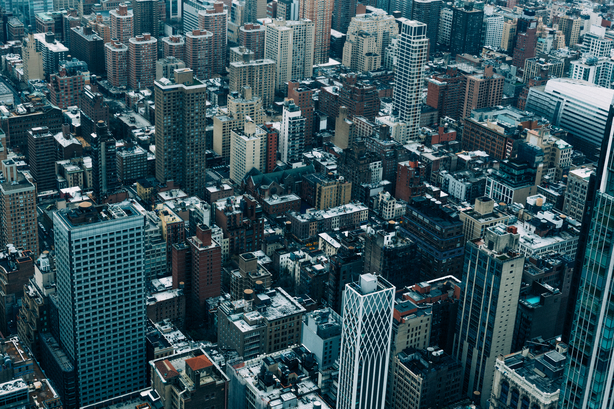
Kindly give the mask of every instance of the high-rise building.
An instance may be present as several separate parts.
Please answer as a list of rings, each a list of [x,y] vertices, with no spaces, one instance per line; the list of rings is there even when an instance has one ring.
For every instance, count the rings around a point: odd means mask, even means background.
[[[276,65],[275,61],[268,59],[262,59],[260,60],[237,61],[229,63],[229,88],[230,92],[240,92],[244,87],[248,86],[252,89],[253,95],[261,98],[263,106],[267,107],[274,102],[276,74],[275,76]]]
[[[574,169],[569,172],[567,180],[567,187],[565,191],[565,198],[562,212],[567,215],[577,220],[582,220],[585,210],[590,176],[594,173],[595,169],[591,167]]]
[[[109,106],[104,100],[103,95],[98,90],[97,85],[93,84],[85,86],[81,94],[79,101],[79,107],[81,111],[81,128],[83,138],[90,143],[91,135],[95,131],[96,123],[101,120],[108,123],[109,119]]]
[[[583,28],[584,22],[582,18],[565,14],[559,20],[559,29],[565,37],[565,45],[568,47],[572,47],[578,43],[581,29]]]
[[[102,37],[92,30],[91,26],[85,26],[81,27],[75,27],[70,30],[70,53],[72,57],[85,62],[88,66],[91,72],[102,76],[105,72],[105,64],[104,41]]]
[[[300,3],[300,13],[299,15],[301,19],[308,19],[314,23],[314,39],[313,64],[318,65],[328,63],[329,57],[331,25],[333,10],[334,0],[302,0]]]
[[[356,0],[351,0],[347,1],[341,0],[335,0],[332,15],[332,29],[342,33],[346,33],[350,24],[351,19],[356,16]]]
[[[251,50],[254,54],[254,59],[257,60],[263,59],[265,54],[265,36],[266,30],[264,26],[262,25],[251,23],[247,23],[240,27],[239,28],[239,45]]]
[[[360,282],[346,284],[343,300],[341,349],[339,360],[339,375],[337,401],[337,408],[342,409],[383,409],[385,405],[393,316],[393,304],[395,287],[382,278],[372,274],[360,275]]]
[[[582,236],[586,243],[578,252],[576,267],[580,273],[571,286],[577,288],[574,301],[570,300],[571,308],[568,326],[563,334],[564,340],[568,340],[569,352],[560,395],[560,408],[568,409],[612,406],[612,374],[614,364],[610,318],[614,310],[611,284],[614,273],[612,254],[612,229],[608,210],[614,201],[612,186],[612,140],[614,129],[612,122],[614,108],[610,107],[609,116],[597,172],[591,179],[589,183],[586,212],[583,221]]]
[[[277,0],[277,9],[276,18],[287,20],[299,20],[300,9],[299,0]]]
[[[133,11],[128,9],[127,4],[121,3],[118,8],[109,12],[110,26],[110,34],[111,38],[119,40],[119,42],[126,44],[130,38],[134,37],[134,20]]]
[[[116,147],[116,142],[107,126],[104,122],[100,121],[96,125],[96,133],[92,137],[91,145],[92,147],[92,171],[94,195],[100,204],[106,195],[113,192],[119,185],[117,174]]]
[[[606,37],[606,27],[592,25],[589,32],[584,35],[582,42],[582,53],[591,55],[598,58],[603,57],[609,57],[612,49],[614,46],[614,41],[611,37]]]
[[[39,79],[43,79],[44,77],[42,55],[42,51],[37,46],[34,34],[30,32],[27,37],[23,39],[24,43],[22,47],[23,70],[24,80],[27,81]]]
[[[86,64],[75,59],[74,61],[66,61],[62,63],[57,74],[51,74],[48,85],[50,102],[62,109],[66,109],[70,106],[77,106],[79,101],[79,96],[85,85],[86,79],[89,83],[89,72]]]
[[[480,54],[482,46],[482,37],[483,19],[484,13],[483,9],[474,8],[474,2],[466,2],[464,7],[453,7],[453,17],[450,36],[450,50],[452,55],[463,54],[465,53],[473,55]]]
[[[524,67],[525,61],[527,59],[535,57],[537,41],[537,28],[538,20],[533,16],[523,15],[517,22],[517,31],[515,49],[514,47],[512,65],[520,68]]]
[[[364,59],[364,54],[369,51],[365,49],[365,42],[372,42],[371,53],[377,55],[382,59],[384,54],[384,50],[389,46],[391,39],[398,35],[399,29],[394,17],[385,13],[380,10],[374,12],[369,14],[361,14],[352,18],[347,29],[347,35],[343,50],[343,57],[342,61],[344,65],[354,70],[361,70],[361,63]],[[372,69],[378,69],[380,64]]]
[[[267,5],[266,0],[245,0],[245,6],[244,23],[257,23],[258,19],[266,18],[266,9]]]
[[[463,111],[463,103],[465,95],[466,83],[466,76],[459,72],[457,67],[448,67],[445,74],[436,74],[427,79],[427,94],[426,105],[438,110],[439,118],[449,117],[456,120],[460,119]]]
[[[156,62],[156,81],[158,81],[162,78],[174,78],[174,70],[186,68],[186,65],[183,61],[171,56],[161,59]]]
[[[213,34],[205,30],[199,30],[197,29],[185,34],[185,62],[187,67],[193,70],[195,77],[201,80],[206,80],[212,77],[215,54],[213,51],[214,43]]]
[[[0,247],[5,248],[9,244],[31,251],[35,254],[39,254],[36,201],[36,187],[27,179],[23,173],[17,170],[17,163],[10,159],[5,159],[0,164],[4,178],[0,183]]]
[[[279,150],[281,153],[281,160],[287,163],[299,162],[305,146],[305,125],[306,119],[301,114],[300,108],[291,100],[287,100],[284,104],[281,125],[281,129],[279,139]]]
[[[484,17],[484,26],[483,30],[484,40],[484,46],[487,46],[496,48],[501,47],[501,44],[503,35],[504,17],[501,15],[496,14],[492,14]]]
[[[77,369],[79,406],[84,406],[144,388],[146,381],[145,323],[146,318],[143,265],[144,249],[144,216],[127,201],[118,204],[96,206],[86,203],[77,208],[61,210],[54,214],[54,222],[60,345]]]
[[[492,384],[496,358],[511,353],[512,339],[524,264],[524,257],[514,252],[519,240],[519,235],[505,229],[504,224],[486,228],[485,237],[467,242],[465,249],[465,263],[453,350],[453,354],[463,365],[463,394],[471,394],[476,391],[480,392],[481,406],[487,407]]]
[[[129,68],[128,85],[130,88],[138,90],[149,87],[153,87],[155,79],[155,71],[158,52],[157,47],[157,39],[147,33],[130,39],[128,45],[129,62],[128,66]]]
[[[184,37],[180,35],[170,35],[172,36],[162,38],[163,52],[163,58],[174,57],[181,61],[185,61],[185,51],[186,45]]]
[[[433,52],[436,48],[439,31],[440,12],[443,4],[442,0],[413,0],[413,7],[411,19],[421,22],[427,25],[427,31],[426,35],[429,41],[429,49]]]
[[[504,76],[494,73],[493,67],[489,65],[485,67],[483,74],[470,75],[466,77],[466,82],[465,93],[462,111],[462,118],[470,117],[472,110],[483,108],[496,106],[500,105],[503,94]]]
[[[314,45],[315,27],[313,21],[302,19],[298,21],[275,20],[266,25],[265,44],[265,58],[270,59],[276,62],[276,80],[275,82],[276,90],[281,91],[286,89],[287,82],[293,79],[301,79],[311,77],[313,72],[314,56]]]
[[[231,152],[230,161],[230,178],[239,185],[247,173],[254,168],[262,172],[265,172],[267,132],[258,126],[250,119],[246,118],[243,130],[235,129],[231,131],[230,152]]]
[[[212,33],[212,38],[210,59],[212,75],[218,74],[225,75],[227,63],[227,50],[228,13],[224,8],[224,3],[220,2],[213,2],[213,8],[199,11],[198,16],[199,28]]]
[[[405,20],[402,25],[400,37],[397,69],[395,77],[394,94],[394,109],[399,120],[405,123],[405,128],[400,142],[404,143],[417,139],[419,133],[424,67],[428,59],[428,50],[427,25],[418,21]]]
[[[159,0],[135,0],[132,4],[133,8],[134,22],[134,32],[133,36],[135,37],[143,35],[147,33],[154,37],[158,37],[160,30],[159,26],[160,14]]]
[[[110,43],[105,44],[105,54],[107,74],[107,79],[110,84],[115,87],[128,87],[128,79],[129,73],[128,68],[129,54],[129,50],[127,45],[113,39]]]
[[[175,70],[175,75],[173,79],[160,80],[155,82],[155,99],[157,106],[155,123],[156,155],[156,178],[162,183],[171,179],[180,185],[188,194],[204,197],[206,161],[205,157],[206,101],[206,85],[193,78],[193,71],[187,68],[182,70]]]
[[[288,98],[293,100],[296,105],[300,108],[302,116],[306,118],[305,133],[305,146],[311,147],[313,143],[314,114],[315,108],[314,96],[316,89],[309,87],[302,87],[300,82],[294,81],[290,81],[288,84]]]
[[[56,190],[57,186],[55,172],[55,162],[56,158],[55,151],[55,140],[54,136],[47,127],[36,127],[28,130],[28,154],[31,174],[35,181],[38,192],[43,192],[51,190]]]

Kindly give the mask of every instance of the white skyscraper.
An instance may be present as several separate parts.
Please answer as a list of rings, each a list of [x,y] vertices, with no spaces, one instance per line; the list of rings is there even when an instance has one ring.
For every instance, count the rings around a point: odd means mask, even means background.
[[[395,287],[381,277],[370,274],[363,274],[359,282],[347,284],[344,292],[342,314],[342,332],[338,386],[337,409],[384,409],[393,318],[393,311]]]
[[[400,121],[405,123],[406,127],[399,142],[404,144],[418,138],[419,132],[424,68],[428,58],[427,24],[412,20],[405,20],[402,25],[398,47],[397,66],[394,91],[394,109]]]
[[[243,179],[248,172],[255,168],[262,172],[265,171],[266,140],[267,134],[263,129],[259,127],[247,116],[243,131],[236,128],[231,131],[231,135],[230,178],[236,183],[240,184]]]
[[[300,162],[305,145],[305,138],[306,118],[301,115],[300,109],[291,99],[284,102],[279,141],[279,150],[281,153],[281,161],[288,163]]]
[[[504,19],[502,15],[493,14],[484,17],[484,26],[483,30],[484,40],[484,45],[494,47],[500,47],[503,35],[503,31]]]
[[[144,217],[128,201],[117,204],[96,206],[86,203],[75,209],[59,210],[54,216],[57,289],[61,346],[75,364],[80,407],[138,390],[146,386],[146,373],[145,328],[146,322],[143,255],[144,251]]]

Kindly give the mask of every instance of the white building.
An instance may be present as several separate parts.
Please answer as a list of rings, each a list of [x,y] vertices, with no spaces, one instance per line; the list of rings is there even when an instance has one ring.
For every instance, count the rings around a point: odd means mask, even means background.
[[[484,39],[484,45],[487,46],[499,48],[501,44],[503,33],[504,17],[501,15],[488,15],[490,16],[485,16],[484,21],[483,33]]]
[[[348,28],[346,40],[343,51],[343,57],[342,64],[354,70],[360,70],[364,63],[360,63],[365,59],[365,53],[370,52],[377,55],[382,59],[384,52],[390,43],[391,39],[397,36],[398,32],[398,26],[394,17],[386,13],[383,10],[377,9],[372,13],[358,15],[352,18]],[[365,41],[362,36],[367,33],[373,44],[368,50],[362,46]],[[373,69],[380,68],[378,66]]]
[[[426,35],[427,29],[426,24],[417,21],[405,20],[402,25],[400,39],[394,90],[394,101],[393,106],[400,121],[405,122],[407,125],[399,142],[403,144],[419,138],[420,119],[424,69],[428,58],[428,39]]]
[[[266,140],[267,133],[253,122],[248,116],[247,116],[243,132],[238,129],[231,130],[230,167],[230,177],[235,183],[240,184],[246,174],[254,168],[264,172],[265,168]]]
[[[60,341],[64,349],[76,366],[79,388],[79,406],[84,406],[141,389],[146,386],[145,338],[145,283],[143,259],[144,255],[144,217],[127,201],[118,204],[95,206],[85,202],[75,209],[65,209],[55,213],[54,218]]]
[[[394,297],[395,287],[381,277],[370,274],[363,274],[359,282],[347,284],[344,291],[342,313],[342,329],[337,402],[337,409],[383,409],[385,405],[385,394],[387,383],[393,316]]]
[[[450,45],[450,39],[452,26],[453,16],[453,9],[450,7],[445,7],[441,9],[440,14],[438,41],[441,44],[446,45]]]
[[[283,162],[290,163],[300,162],[304,151],[305,141],[306,118],[301,115],[300,109],[293,101],[289,100],[284,103],[281,126],[279,138],[279,150],[281,153],[281,159]]]
[[[606,38],[606,27],[592,25],[589,33],[584,34],[582,45],[582,54],[589,54],[595,57],[610,57],[614,42],[611,38]]]
[[[565,197],[562,212],[567,215],[579,221],[582,220],[585,210],[590,175],[594,173],[595,169],[591,167],[587,168],[582,168],[573,170],[569,172],[567,180],[567,187],[565,193]]]

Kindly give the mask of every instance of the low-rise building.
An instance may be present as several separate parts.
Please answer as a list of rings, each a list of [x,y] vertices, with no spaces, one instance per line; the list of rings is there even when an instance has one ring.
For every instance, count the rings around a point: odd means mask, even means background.
[[[292,212],[288,214],[288,219],[291,223],[291,232],[297,239],[302,240],[318,235],[319,233],[326,232],[336,229],[344,230],[358,228],[362,222],[367,221],[368,215],[368,208],[360,203],[348,203],[348,204],[332,208],[326,211],[314,210],[305,214],[300,214],[297,212]]]

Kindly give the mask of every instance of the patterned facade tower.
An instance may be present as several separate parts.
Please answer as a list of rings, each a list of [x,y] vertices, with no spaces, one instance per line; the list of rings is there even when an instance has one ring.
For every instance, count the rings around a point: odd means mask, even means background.
[[[395,287],[381,277],[371,274],[363,274],[359,282],[347,284],[344,291],[342,317],[343,316],[337,403],[337,409],[384,409],[393,318],[393,311]]]
[[[569,347],[568,358],[561,390],[559,408],[563,409],[590,408],[610,408],[614,403],[614,320],[614,248],[613,244],[614,208],[614,170],[612,138],[614,133],[612,122],[614,114],[614,107],[611,106],[597,175],[591,177],[580,243],[586,242],[585,246],[578,249],[576,268],[580,270],[578,283],[572,282],[572,288],[577,288],[574,312],[563,335],[564,341],[568,339]]]
[[[212,9],[203,10],[198,12],[199,24],[199,28],[212,33],[211,66],[213,75],[218,74],[222,75],[226,73],[227,59],[227,49],[228,13],[224,9],[222,2],[215,2]]]
[[[300,19],[310,19],[315,25],[314,58],[314,65],[323,64],[329,62],[330,38],[334,0],[304,0],[300,2]]]

